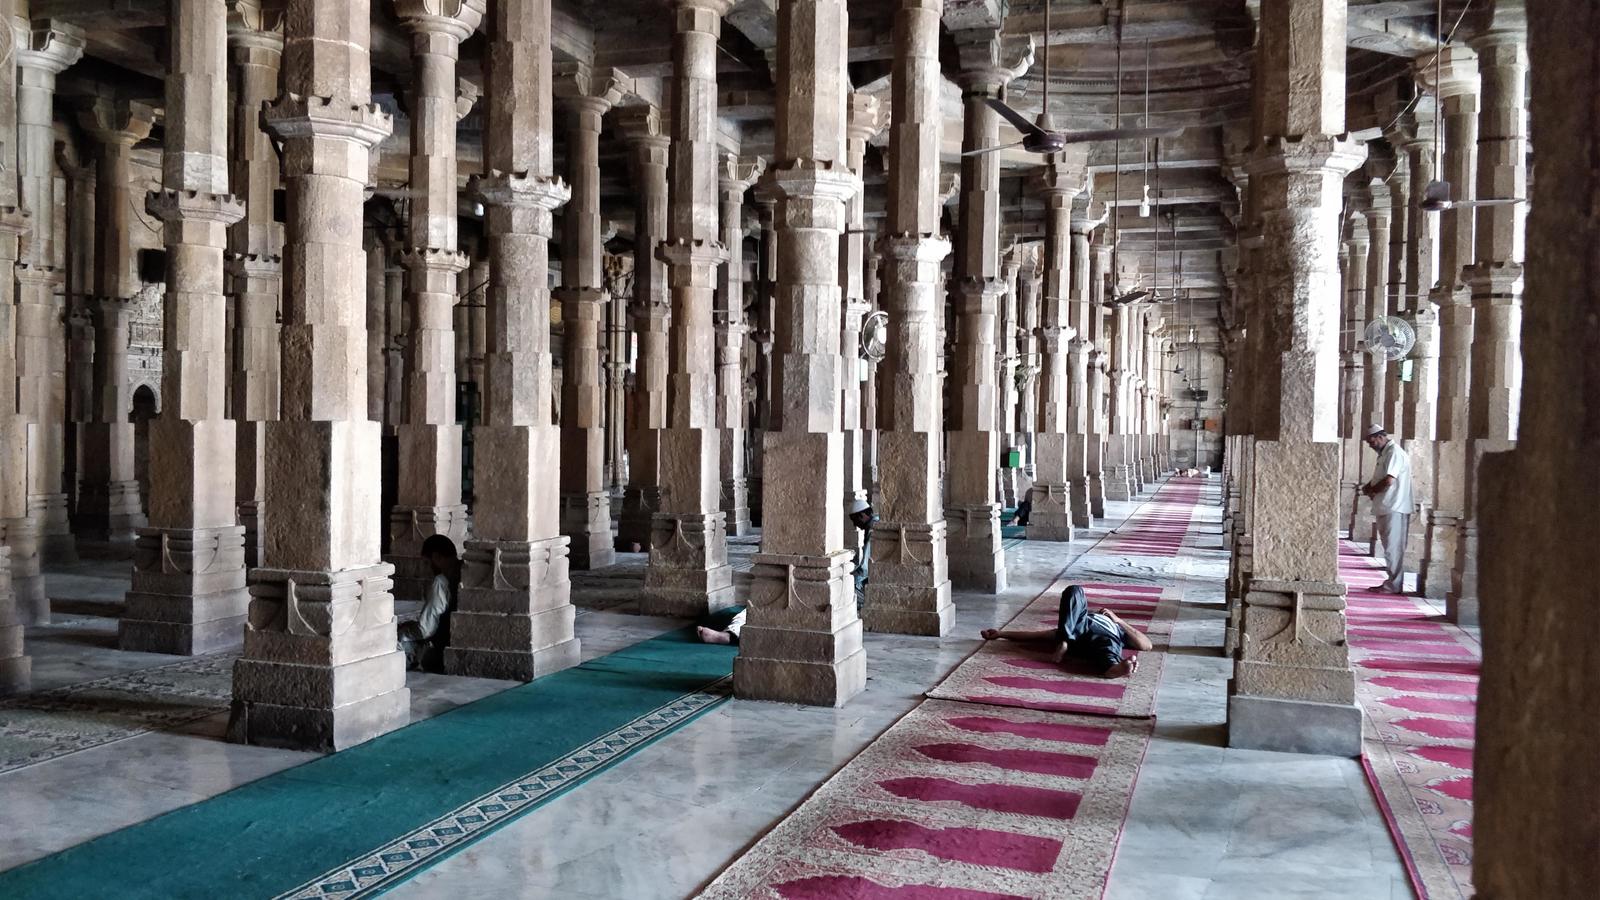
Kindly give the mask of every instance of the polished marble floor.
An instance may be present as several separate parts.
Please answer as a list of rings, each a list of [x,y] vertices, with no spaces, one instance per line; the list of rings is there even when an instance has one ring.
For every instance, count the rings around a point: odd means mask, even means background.
[[[423,873],[392,892],[400,897],[670,898],[690,895],[920,699],[922,694],[976,647],[979,629],[1005,622],[1107,531],[1097,527],[1069,546],[1025,542],[1008,550],[1010,587],[997,597],[957,593],[957,627],[946,639],[868,634],[868,690],[842,710],[732,701]],[[1406,875],[1356,761],[1223,749],[1227,663],[1220,657],[1224,555],[1218,547],[1219,513],[1212,502],[1199,515],[1197,544],[1166,573],[1149,559],[1096,558],[1084,569],[1184,579],[1187,594],[1158,700],[1156,735],[1141,772],[1107,895],[1115,900],[1142,898],[1409,897]],[[219,713],[168,733],[147,733],[0,775],[0,870],[11,867],[303,762],[307,754],[226,744],[219,739],[227,716]],[[49,574],[57,622],[28,631],[38,690],[172,662],[170,657],[116,651],[114,614],[128,579],[123,561],[87,561]],[[639,616],[631,597],[642,573],[642,555],[625,554],[616,571],[575,575],[574,594],[585,658],[601,655],[677,626],[677,620]],[[505,683],[412,673],[413,718],[424,718],[505,688]],[[1137,505],[1112,502],[1108,522],[1118,525]],[[735,543],[730,549],[737,569],[754,547]]]

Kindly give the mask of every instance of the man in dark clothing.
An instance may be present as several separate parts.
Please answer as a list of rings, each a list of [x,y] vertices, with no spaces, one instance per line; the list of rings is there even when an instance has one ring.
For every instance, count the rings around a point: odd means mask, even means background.
[[[1063,592],[1058,609],[1058,626],[1053,629],[1029,630],[1009,630],[987,629],[980,634],[985,640],[998,639],[1020,641],[1055,641],[1056,645],[1052,657],[1059,664],[1068,657],[1084,661],[1105,678],[1119,678],[1132,674],[1137,668],[1137,655],[1123,659],[1124,648],[1129,646],[1138,651],[1148,651],[1154,646],[1147,635],[1123,621],[1109,609],[1089,609],[1086,593],[1081,586],[1071,585]]]

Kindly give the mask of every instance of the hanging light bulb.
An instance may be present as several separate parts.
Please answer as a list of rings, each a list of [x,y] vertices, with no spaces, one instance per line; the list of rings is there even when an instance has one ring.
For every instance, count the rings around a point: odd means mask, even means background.
[[[1143,186],[1143,194],[1139,208],[1139,216],[1142,218],[1148,218],[1151,214],[1151,210],[1150,187],[1148,183]]]

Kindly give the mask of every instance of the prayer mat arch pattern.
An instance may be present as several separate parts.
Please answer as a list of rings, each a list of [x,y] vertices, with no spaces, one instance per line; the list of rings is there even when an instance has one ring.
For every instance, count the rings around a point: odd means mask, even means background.
[[[1366,590],[1380,583],[1385,573],[1357,547],[1345,542],[1341,546],[1341,575],[1351,588],[1348,616],[1352,658],[1358,678],[1357,698],[1366,719],[1362,763],[1418,896],[1424,900],[1455,900],[1473,897],[1472,872],[1473,832],[1473,748],[1481,647],[1475,638],[1414,598]]]
[[[1045,650],[990,640],[931,691],[925,701],[893,725],[720,874],[699,896],[713,900],[995,900],[1099,898],[1104,892],[1140,766],[1154,729],[1154,701],[1186,575],[1181,556],[1202,494],[1199,484],[1162,489],[1119,529],[1118,550],[1107,551],[1107,537],[1060,573],[1007,627],[1037,630],[1055,625],[1058,596],[1078,568],[1107,552],[1167,557],[1164,576],[1178,579],[1178,587],[1121,582],[1082,582],[1093,606],[1105,605],[1151,635],[1157,649],[1139,655],[1143,663],[1134,677],[1118,684],[1085,672],[1064,671],[1048,662]]]

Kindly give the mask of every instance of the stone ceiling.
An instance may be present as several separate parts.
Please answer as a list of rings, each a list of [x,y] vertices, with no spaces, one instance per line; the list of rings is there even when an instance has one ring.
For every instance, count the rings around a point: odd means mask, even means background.
[[[1224,160],[1247,146],[1255,10],[1263,0],[1050,0],[1050,30],[1046,33],[1044,0],[945,0],[946,72],[957,66],[954,33],[991,27],[1035,43],[1035,63],[1008,89],[1007,102],[1031,117],[1043,108],[1045,55],[1050,61],[1050,111],[1059,128],[1075,129],[1112,127],[1120,95],[1124,125],[1144,124],[1147,82],[1150,124],[1184,127],[1183,136],[1160,142],[1158,150],[1160,219],[1137,216],[1145,179],[1145,143],[1122,142],[1119,180],[1117,146],[1100,143],[1089,148],[1095,217],[1101,215],[1121,184],[1117,221],[1125,256],[1165,285],[1175,269],[1170,214],[1175,218],[1185,286],[1206,297],[1218,296],[1238,203],[1223,173]],[[161,104],[166,0],[33,0],[34,18],[59,17],[87,30],[87,59],[63,75],[59,103],[87,94],[118,94]],[[629,102],[660,102],[671,67],[671,23],[666,0],[554,0],[555,61],[613,68],[628,83]],[[1431,52],[1435,41],[1434,0],[1351,1],[1348,21],[1350,130],[1376,132],[1407,95],[1402,77],[1413,59]],[[724,22],[720,79],[726,143],[749,154],[771,151],[777,0],[738,0]],[[386,194],[403,196],[407,174],[403,87],[410,76],[409,43],[387,0],[373,0],[374,93],[402,117],[384,150],[376,175]],[[855,88],[879,94],[887,107],[894,3],[889,0],[851,0],[849,62]],[[1042,160],[1019,150],[1002,153],[1007,231],[1018,240],[1041,235],[1043,208],[1028,187]],[[601,143],[606,216],[618,222],[624,239],[632,218],[624,149],[607,131]],[[945,166],[948,173],[957,170],[961,136],[959,89],[946,82]],[[463,177],[479,168],[479,118],[474,113],[459,126]],[[882,205],[883,136],[869,158],[869,211]],[[481,34],[462,46],[461,77],[481,85]],[[1466,0],[1449,0],[1445,19],[1452,22]],[[1123,77],[1117,79],[1119,22]],[[1005,126],[1002,141],[1017,137]]]

